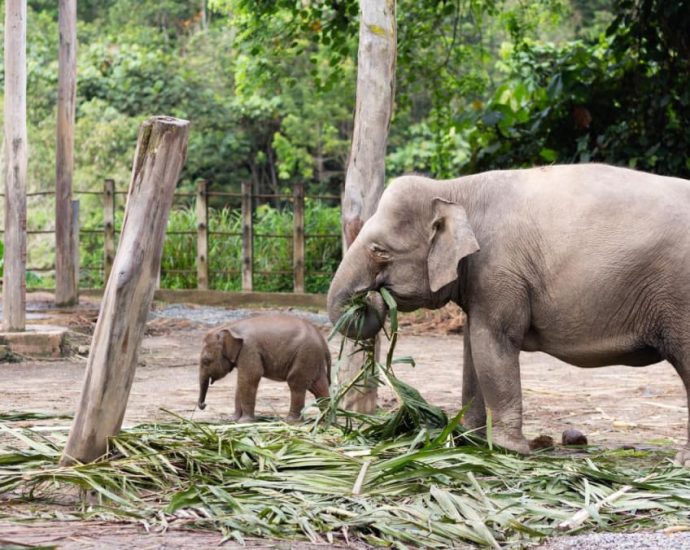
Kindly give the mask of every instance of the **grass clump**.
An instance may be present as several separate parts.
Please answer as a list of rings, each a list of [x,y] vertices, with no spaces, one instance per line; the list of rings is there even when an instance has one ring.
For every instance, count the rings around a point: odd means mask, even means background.
[[[200,423],[173,415],[169,422],[139,425],[111,439],[108,457],[91,464],[63,467],[58,465],[66,434],[62,432],[47,433],[14,427],[12,423],[28,418],[21,415],[0,417],[0,441],[10,442],[0,453],[0,500],[12,504],[29,501],[32,509],[41,509],[40,516],[143,522],[156,528],[216,529],[226,538],[241,542],[247,537],[310,541],[314,543],[361,542],[377,546],[454,547],[465,544],[495,548],[524,546],[563,531],[563,525],[570,526],[566,533],[639,530],[687,524],[690,504],[690,470],[674,467],[668,455],[644,451],[588,451],[577,456],[539,455],[521,457],[475,445],[457,427],[463,411],[450,420],[392,373],[398,318],[394,301],[384,292],[390,315],[391,348],[383,364],[376,361],[370,343],[360,343],[367,356],[367,370],[396,391],[401,405],[393,412],[369,416],[339,410],[339,399],[356,381],[336,390],[314,425],[293,426],[281,423],[229,425]],[[65,507],[65,489],[71,485],[96,495],[88,504],[75,499],[69,512]],[[353,306],[350,320],[354,322],[359,303]],[[0,519],[11,516],[0,506]],[[582,521],[568,522],[575,517],[585,517]]]

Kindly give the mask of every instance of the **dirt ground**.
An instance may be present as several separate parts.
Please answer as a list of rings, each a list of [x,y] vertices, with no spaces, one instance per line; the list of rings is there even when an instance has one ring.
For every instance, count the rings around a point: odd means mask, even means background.
[[[586,434],[590,444],[613,447],[625,445],[677,448],[685,441],[687,413],[685,392],[680,379],[668,362],[645,368],[617,367],[582,369],[570,366],[542,353],[523,353],[521,357],[525,428],[528,437],[546,433],[558,441],[564,428],[575,427]],[[202,336],[211,325],[179,318],[158,317],[149,322],[139,357],[139,363],[124,423],[129,426],[146,421],[165,419],[168,414],[163,409],[202,421],[226,420],[232,413],[235,378],[233,374],[212,386],[207,397],[207,407],[203,412],[195,408],[198,391],[197,364]],[[90,337],[98,311],[98,302],[83,299],[79,308],[57,311],[49,308],[50,296],[30,294],[33,312],[28,322],[58,324],[71,327],[79,335],[73,338],[74,349],[82,353],[65,359],[49,361],[25,360],[19,363],[0,363],[0,410],[73,414],[83,379]],[[441,406],[451,415],[460,408],[462,372],[462,337],[459,330],[459,313],[452,311],[444,314],[408,315],[404,320],[396,354],[414,356],[418,366],[399,365],[397,375],[417,388],[429,402]],[[117,547],[118,542],[106,540],[108,528],[73,530],[69,536],[34,525],[30,534],[15,524],[0,521],[0,549],[4,540],[32,544],[60,543],[60,548]],[[288,395],[285,384],[264,380],[260,386],[257,403],[257,415],[285,415],[288,407]],[[173,538],[160,540],[157,535],[145,535],[140,531],[136,546],[140,548],[182,548],[186,546]],[[383,407],[393,406],[393,395],[385,387],[380,393]],[[219,542],[219,537],[197,541],[203,545]],[[338,343],[331,342],[334,361]],[[69,420],[51,422],[68,426]]]

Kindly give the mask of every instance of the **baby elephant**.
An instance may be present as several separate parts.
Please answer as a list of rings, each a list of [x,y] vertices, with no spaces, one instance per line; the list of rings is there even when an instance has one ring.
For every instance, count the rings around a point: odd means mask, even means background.
[[[235,399],[235,414],[233,419],[240,422],[253,422],[257,388],[262,377],[278,381],[287,381],[291,396],[289,413],[286,421],[298,421],[305,402],[305,394],[307,389],[317,398],[329,396],[331,357],[326,341],[316,328],[306,321],[288,315],[268,315],[244,319],[209,331],[205,336],[200,358],[199,377],[200,384],[199,409],[205,409],[205,399],[209,384],[222,378],[237,367],[238,377]]]

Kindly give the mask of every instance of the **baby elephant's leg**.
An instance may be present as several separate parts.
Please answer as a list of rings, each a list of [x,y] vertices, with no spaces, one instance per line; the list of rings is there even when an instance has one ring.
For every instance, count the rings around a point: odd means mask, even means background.
[[[329,385],[328,379],[325,371],[322,370],[321,374],[319,376],[312,384],[309,389],[312,394],[317,398],[325,398],[330,396]]]
[[[241,396],[242,394],[240,386],[238,382],[235,393],[235,412],[231,419],[231,420],[236,422],[239,421],[242,416]]]
[[[257,391],[263,372],[259,357],[256,363],[243,360],[242,364],[237,367],[238,372],[236,396],[236,416],[239,412],[239,418],[236,420],[241,423],[246,423],[255,421],[255,407]]]
[[[301,419],[301,412],[304,407],[305,403],[306,388],[301,384],[297,386],[293,385],[288,380],[288,385],[290,389],[290,409],[286,420],[288,423],[299,422]]]

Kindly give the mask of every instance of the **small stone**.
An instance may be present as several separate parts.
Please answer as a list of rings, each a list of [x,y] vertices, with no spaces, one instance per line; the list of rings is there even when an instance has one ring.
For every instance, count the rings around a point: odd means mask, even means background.
[[[588,444],[587,437],[583,433],[576,429],[570,428],[563,431],[562,436],[562,445],[567,446],[583,446]]]

